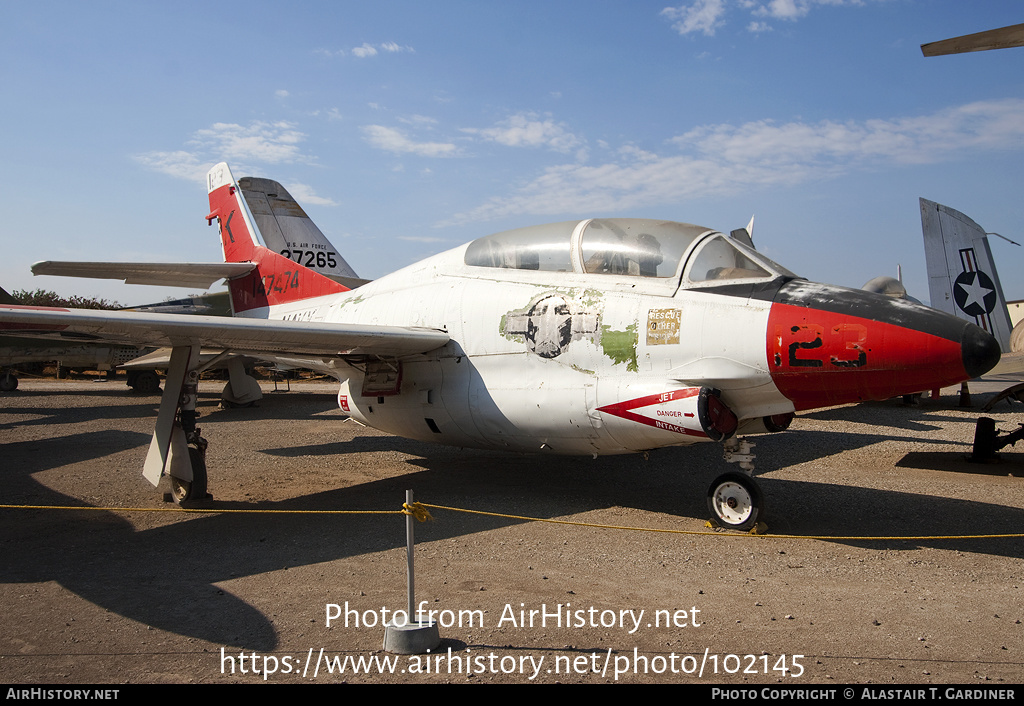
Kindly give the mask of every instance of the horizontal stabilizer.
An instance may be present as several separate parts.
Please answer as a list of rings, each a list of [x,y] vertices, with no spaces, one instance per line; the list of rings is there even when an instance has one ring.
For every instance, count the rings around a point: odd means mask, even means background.
[[[332,280],[342,285],[348,289],[353,290],[371,282],[372,280],[363,279],[361,278],[351,277],[332,275],[328,274],[327,277]]]
[[[43,261],[32,265],[32,274],[99,279],[118,279],[130,284],[208,288],[219,279],[228,279],[245,275],[255,269],[255,264],[246,262],[232,263],[142,263]]]

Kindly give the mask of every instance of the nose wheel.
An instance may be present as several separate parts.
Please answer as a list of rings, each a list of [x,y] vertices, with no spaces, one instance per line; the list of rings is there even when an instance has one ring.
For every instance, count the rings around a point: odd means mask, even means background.
[[[723,527],[740,530],[747,530],[753,527],[763,515],[764,509],[762,492],[754,479],[742,472],[728,472],[718,477],[709,487],[707,499],[709,509],[716,521]]]

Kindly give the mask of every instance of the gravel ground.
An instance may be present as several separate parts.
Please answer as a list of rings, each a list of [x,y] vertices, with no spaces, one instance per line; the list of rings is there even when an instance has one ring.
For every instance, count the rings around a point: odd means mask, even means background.
[[[423,503],[536,518],[689,532],[656,533],[564,525],[433,509],[434,521],[416,525],[416,596],[441,619],[442,644],[433,658],[394,656],[382,651],[381,612],[405,607],[405,519],[398,515],[261,514],[143,512],[127,508],[174,509],[140,475],[158,399],[133,394],[119,383],[23,381],[19,391],[0,396],[2,504],[116,508],[109,510],[2,509],[0,680],[7,683],[426,682],[653,682],[804,685],[812,683],[956,683],[991,687],[1024,682],[1024,538],[941,539],[935,536],[1024,532],[1024,466],[1012,449],[997,466],[966,464],[978,410],[959,410],[955,394],[907,408],[892,401],[801,414],[788,432],[755,438],[759,481],[767,499],[769,536],[753,537],[705,530],[707,484],[728,468],[716,444],[593,460],[521,456],[441,447],[400,439],[344,421],[331,384],[306,384],[266,396],[258,408],[217,410],[219,383],[202,383],[199,420],[210,446],[211,510],[398,510],[409,487]],[[1004,404],[994,416],[1007,431],[1021,418]],[[344,614],[326,626],[332,603]],[[779,538],[780,533],[826,538]]]

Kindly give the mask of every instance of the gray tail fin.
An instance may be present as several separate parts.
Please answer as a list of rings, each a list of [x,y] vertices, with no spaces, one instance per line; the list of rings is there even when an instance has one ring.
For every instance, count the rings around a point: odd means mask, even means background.
[[[291,195],[280,183],[270,179],[254,177],[243,177],[237,181],[261,237],[266,247],[308,268],[342,283],[351,288],[363,282]]]
[[[997,338],[1004,353],[1010,352],[1011,325],[1008,310],[985,231],[966,215],[950,208],[922,198],[920,204],[928,274],[931,306],[976,324]]]

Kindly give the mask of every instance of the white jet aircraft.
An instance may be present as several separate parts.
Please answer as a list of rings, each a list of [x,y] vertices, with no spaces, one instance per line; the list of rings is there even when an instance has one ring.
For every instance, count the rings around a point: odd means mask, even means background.
[[[351,290],[264,247],[226,163],[209,172],[210,223],[217,220],[226,264],[209,268],[227,278],[235,318],[0,307],[0,330],[129,340],[174,348],[144,474],[155,486],[166,473],[178,500],[206,497],[205,441],[195,423],[196,361],[201,345],[327,371],[341,380],[338,405],[357,421],[400,436],[460,446],[549,454],[621,454],[717,440],[745,472],[725,472],[708,489],[708,506],[720,525],[751,528],[763,514],[762,494],[752,477],[752,457],[741,435],[785,430],[795,411],[895,396],[951,385],[984,373],[999,360],[999,343],[979,327],[914,302],[805,281],[734,238],[701,226],[659,220],[596,218],[524,228],[486,236]]]

